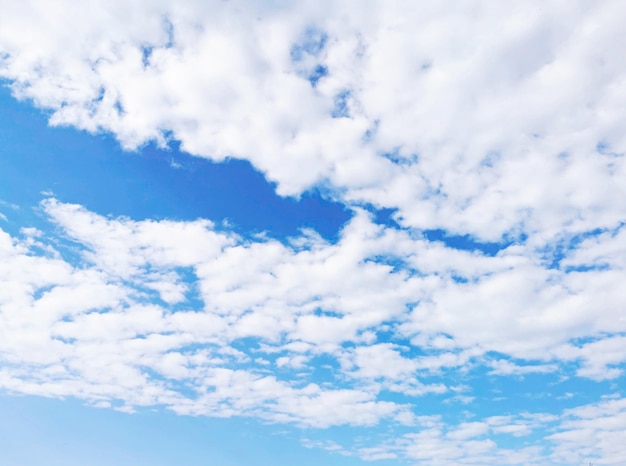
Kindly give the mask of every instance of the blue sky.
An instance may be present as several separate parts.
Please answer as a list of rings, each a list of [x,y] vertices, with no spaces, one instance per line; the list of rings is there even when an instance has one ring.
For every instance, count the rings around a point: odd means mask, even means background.
[[[619,464],[626,462],[626,316],[623,280],[626,263],[626,141],[623,136],[626,66],[618,46],[624,39],[621,3],[529,2],[510,11],[488,1],[436,6],[422,1],[403,8],[388,3],[320,2],[256,4],[252,2],[94,2],[22,2],[6,9],[0,23],[0,445],[10,464],[189,465],[307,464],[358,465],[538,465]]]

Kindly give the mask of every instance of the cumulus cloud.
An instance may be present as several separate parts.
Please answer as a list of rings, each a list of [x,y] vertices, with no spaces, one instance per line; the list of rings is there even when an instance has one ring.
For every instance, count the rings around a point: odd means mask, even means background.
[[[228,2],[84,2],[80,5],[30,1],[6,7],[0,29],[0,75],[9,80],[17,97],[30,99],[50,112],[50,123],[112,133],[129,149],[152,140],[164,145],[173,138],[180,141],[187,152],[218,161],[230,156],[249,160],[277,184],[278,193],[296,196],[316,184],[327,187],[330,195],[345,202],[398,209],[395,220],[417,228],[439,228],[492,240],[529,234],[541,242],[564,234],[580,234],[599,228],[613,228],[626,217],[623,204],[611,201],[625,196],[623,117],[625,67],[617,46],[625,34],[619,21],[625,11],[622,2],[529,2],[509,9],[484,1],[438,5],[379,2],[311,2],[259,4],[244,1]]]
[[[152,141],[163,147],[176,140],[184,152],[218,161],[230,157],[250,160],[283,195],[298,196],[314,187],[355,212],[333,244],[308,231],[287,240],[242,237],[210,221],[180,222],[106,218],[76,205],[48,199],[41,204],[57,232],[24,229],[18,236],[0,232],[0,387],[18,393],[78,397],[96,405],[128,410],[157,405],[185,414],[252,417],[309,426],[392,424],[414,429],[390,440],[348,450],[367,459],[405,458],[426,464],[572,464],[584,461],[623,463],[623,400],[619,397],[553,414],[508,413],[499,417],[456,420],[420,416],[418,400],[433,396],[438,402],[473,401],[480,391],[470,378],[481,369],[494,378],[545,376],[587,378],[598,382],[623,377],[626,326],[624,289],[626,204],[624,56],[624,2],[528,2],[511,7],[484,1],[446,3],[330,2],[83,1],[30,1],[5,4],[0,20],[0,73],[17,97],[48,111],[51,124],[112,133],[127,150]],[[499,447],[498,435],[522,436],[540,430],[541,443],[514,451]],[[368,211],[389,208],[393,222],[382,227]],[[473,241],[477,248],[455,248],[449,238]]]
[[[94,405],[131,411],[146,406],[162,406],[181,414],[218,416],[249,416],[271,421],[318,427],[347,424],[365,426],[388,423],[402,429],[420,425],[419,399],[426,396],[450,403],[464,396],[470,404],[480,388],[450,384],[459,377],[471,381],[473,370],[490,366],[492,376],[503,377],[555,372],[561,377],[586,377],[596,380],[619,378],[624,360],[622,328],[616,319],[620,307],[606,308],[606,302],[624,302],[618,290],[604,301],[592,300],[605,273],[619,273],[617,267],[574,272],[543,267],[539,252],[513,245],[492,256],[435,244],[413,231],[376,224],[366,211],[358,211],[341,232],[337,243],[330,243],[307,231],[283,242],[263,237],[243,238],[206,220],[183,222],[106,218],[77,205],[47,199],[41,204],[57,232],[24,228],[16,238],[3,232],[0,238],[0,276],[4,285],[0,291],[0,353],[3,362],[0,385],[9,392],[81,398]],[[525,436],[531,429],[526,421],[494,420],[452,425],[439,420],[436,428],[401,435],[391,444],[381,444],[381,450],[349,450],[367,459],[386,458],[397,455],[427,462],[445,450],[442,464],[489,461],[512,454],[499,448],[496,435]],[[544,458],[537,449],[518,450],[519,464],[533,464],[529,458]],[[426,436],[433,449],[423,449]]]

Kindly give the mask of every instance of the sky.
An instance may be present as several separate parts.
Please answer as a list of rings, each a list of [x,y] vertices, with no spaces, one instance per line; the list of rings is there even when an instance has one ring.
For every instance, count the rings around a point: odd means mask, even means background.
[[[508,4],[481,0],[436,2],[352,1],[139,1],[0,1],[0,417],[0,452],[10,465],[304,465],[626,465],[626,130],[625,2],[538,0]]]

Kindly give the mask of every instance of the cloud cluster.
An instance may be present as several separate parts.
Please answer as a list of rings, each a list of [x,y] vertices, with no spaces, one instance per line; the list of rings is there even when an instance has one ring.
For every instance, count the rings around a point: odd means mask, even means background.
[[[183,222],[106,218],[78,206],[47,198],[41,206],[58,231],[46,233],[26,227],[20,236],[1,235],[0,353],[2,360],[0,386],[11,392],[82,398],[97,406],[128,410],[158,405],[182,414],[222,416],[251,416],[269,421],[319,427],[338,425],[371,426],[386,422],[403,429],[420,427],[419,398],[434,397],[439,403],[470,402],[477,395],[484,396],[479,385],[462,385],[452,380],[472,381],[472,373],[491,367],[490,377],[523,377],[536,372],[566,379],[577,376],[600,380],[622,377],[625,322],[619,304],[625,301],[617,281],[623,274],[622,259],[611,259],[609,266],[581,268],[583,264],[605,263],[605,249],[625,253],[601,235],[579,242],[562,261],[561,268],[547,268],[543,262],[545,251],[514,244],[493,255],[452,248],[411,231],[377,224],[367,212],[359,211],[342,230],[338,242],[328,243],[310,230],[283,242],[263,236],[244,238],[206,220]],[[444,424],[440,418],[439,427],[406,434],[378,447],[386,453],[431,462],[436,456],[447,464],[509,456],[488,434],[523,435],[533,430],[521,423],[487,420],[476,435],[485,437],[469,443],[462,432],[479,424]],[[565,414],[563,432],[549,438],[560,446],[579,425],[577,410]],[[531,464],[529,457],[544,458],[536,448],[518,450],[519,464]],[[384,453],[356,448],[353,453],[372,459]],[[434,442],[432,450],[423,448],[425,435]],[[597,450],[604,455],[622,454],[608,449]],[[609,236],[619,242],[619,231]]]
[[[484,1],[433,3],[360,2],[134,1],[30,1],[4,5],[0,21],[0,76],[9,82],[15,96],[48,111],[51,124],[112,133],[128,150],[153,140],[163,147],[176,140],[187,153],[220,161],[230,156],[251,161],[283,195],[297,196],[313,188],[351,208],[354,214],[333,244],[309,230],[283,241],[260,236],[243,237],[209,221],[181,222],[107,218],[78,206],[47,198],[41,206],[57,230],[44,232],[26,227],[19,236],[0,232],[0,387],[18,393],[79,397],[95,405],[129,410],[158,405],[185,414],[244,416],[314,427],[390,424],[400,432],[394,439],[348,448],[322,442],[320,446],[369,459],[400,457],[428,464],[618,464],[624,461],[624,399],[586,399],[577,407],[546,413],[514,412],[456,420],[423,416],[418,400],[464,404],[486,394],[474,377],[523,381],[539,375],[556,383],[576,377],[604,384],[622,380],[626,350],[626,292],[622,285],[626,264],[625,65],[619,44],[625,42],[623,1],[531,1],[513,6]],[[515,451],[501,446],[498,435],[533,438]],[[383,207],[394,213],[384,226],[370,212]],[[478,247],[454,248],[453,237]]]
[[[582,464],[622,464],[626,458],[623,446],[624,430],[626,426],[626,401],[622,398],[609,397],[597,403],[566,410],[558,415],[543,413],[520,413],[516,415],[501,415],[469,420],[453,425],[444,423],[440,416],[424,416],[419,418],[416,431],[376,446],[363,447],[358,450],[362,457],[368,460],[395,458],[405,458],[417,465],[435,465],[439,466],[496,464],[546,466],[557,464],[569,465]],[[522,439],[534,436],[539,431],[554,431],[543,439],[526,442],[524,446],[513,449],[499,446],[495,440],[507,436]]]
[[[395,220],[417,228],[439,228],[492,240],[530,235],[542,241],[564,234],[580,234],[599,228],[613,228],[626,217],[624,204],[611,202],[626,195],[623,130],[626,69],[618,44],[626,40],[620,20],[625,8],[621,2],[529,2],[509,9],[484,0],[440,5],[375,2],[311,2],[259,4],[252,2],[97,2],[39,2],[35,0],[8,6],[0,22],[0,75],[10,80],[15,94],[51,111],[51,123],[113,133],[127,149],[150,141],[179,140],[186,152],[216,160],[232,157],[247,159],[277,183],[278,193],[295,196],[314,186],[324,186],[332,196],[347,203],[398,209]]]

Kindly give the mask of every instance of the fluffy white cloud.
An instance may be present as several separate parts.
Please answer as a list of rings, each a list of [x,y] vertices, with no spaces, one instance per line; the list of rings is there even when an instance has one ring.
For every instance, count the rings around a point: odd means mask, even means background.
[[[42,206],[62,236],[25,229],[16,237],[0,231],[0,386],[15,392],[79,397],[97,405],[128,409],[159,404],[181,413],[221,416],[242,415],[319,427],[341,424],[371,425],[381,422],[415,426],[415,432],[353,450],[366,459],[401,457],[429,464],[568,464],[591,460],[614,465],[624,461],[621,398],[566,411],[558,419],[519,414],[449,423],[440,418],[417,417],[416,397],[431,396],[449,402],[474,400],[476,386],[462,390],[475,367],[500,377],[555,373],[600,381],[622,378],[625,352],[626,174],[623,122],[626,112],[623,1],[533,1],[511,7],[485,1],[445,3],[329,2],[83,1],[31,1],[3,5],[0,21],[0,76],[9,81],[15,95],[49,111],[51,124],[113,133],[125,148],[179,140],[184,151],[218,161],[230,156],[248,160],[276,184],[279,194],[296,196],[315,186],[355,211],[334,245],[310,231],[288,241],[240,237],[210,222],[135,221],[102,217],[77,206],[48,199]],[[520,436],[548,426],[555,433],[541,445],[511,451],[498,447],[497,434]],[[463,251],[429,239],[429,229],[497,245],[498,252]],[[367,212],[368,206],[392,208],[399,229],[374,223]],[[451,387],[449,372],[463,380]]]
[[[492,378],[556,372],[562,377],[586,377],[596,380],[619,378],[624,360],[624,331],[618,318],[623,296],[606,285],[608,274],[622,275],[621,260],[614,259],[609,266],[572,271],[568,267],[550,268],[541,261],[545,251],[514,245],[492,256],[452,248],[429,241],[413,231],[377,225],[364,211],[357,211],[334,245],[307,231],[284,242],[266,238],[242,238],[207,221],[179,222],[105,218],[78,206],[49,199],[41,203],[58,233],[23,228],[20,237],[0,234],[0,354],[3,363],[0,386],[11,392],[82,398],[91,404],[125,410],[158,405],[182,414],[218,416],[250,416],[266,420],[319,427],[345,424],[371,426],[385,421],[401,429],[419,429],[376,447],[345,447],[366,459],[404,457],[431,464],[435,457],[442,464],[482,464],[507,461],[511,464],[540,464],[549,452],[565,465],[563,442],[578,430],[577,410],[565,412],[560,433],[545,438],[545,447],[507,450],[498,446],[498,435],[523,436],[552,424],[558,417],[530,421],[525,413],[456,425],[439,419],[434,427],[421,428],[419,398],[429,396],[444,402],[470,402],[483,390],[476,385],[453,385],[451,381],[471,380],[474,369],[489,368]],[[579,242],[566,259],[593,254],[600,239]],[[623,450],[601,446],[594,455],[608,458],[619,457]],[[595,299],[599,285],[612,294],[601,300]],[[584,447],[572,454],[589,457]]]
[[[565,412],[564,419],[559,426],[558,432],[549,437],[558,443],[553,456],[553,461],[565,464],[575,464],[590,459],[599,464],[620,464],[626,460],[626,452],[622,446],[626,427],[626,399],[610,397],[595,404],[574,408]]]
[[[485,0],[438,5],[385,2],[311,2],[259,4],[252,2],[200,2],[191,0],[178,2],[46,2],[30,1],[7,5],[0,20],[0,75],[12,81],[15,94],[51,111],[51,123],[112,132],[128,148],[150,141],[181,140],[184,151],[218,160],[231,156],[247,159],[278,184],[279,193],[297,195],[317,183],[329,188],[330,195],[350,203],[366,203],[398,209],[397,220],[419,228],[439,228],[492,240],[507,236],[529,235],[541,243],[561,235],[614,227],[626,217],[624,203],[612,201],[626,195],[623,130],[626,67],[618,46],[626,35],[619,20],[625,12],[623,2],[529,2],[509,9]]]

